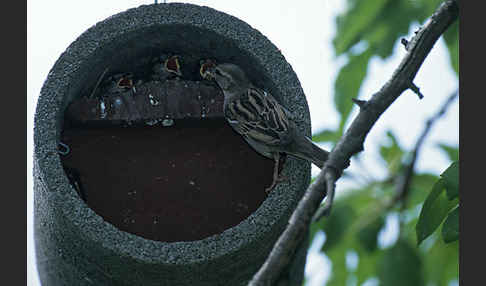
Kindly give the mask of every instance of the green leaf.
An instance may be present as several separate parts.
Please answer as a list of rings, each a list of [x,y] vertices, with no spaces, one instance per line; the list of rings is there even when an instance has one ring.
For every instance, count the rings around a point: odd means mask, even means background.
[[[333,205],[333,209],[329,217],[321,219],[320,221],[311,225],[311,236],[318,230],[323,230],[326,236],[326,240],[321,250],[327,252],[345,240],[345,238],[349,236],[347,232],[351,228],[351,224],[355,222],[356,218],[367,210],[367,206],[372,202],[377,201],[373,196],[373,189],[365,187],[367,188],[353,190],[345,195],[337,197]]]
[[[381,216],[379,217],[369,224],[360,229],[357,234],[358,242],[363,246],[364,250],[368,252],[372,252],[376,250],[377,246],[378,238],[378,234],[379,232],[382,228],[385,222],[384,218]]]
[[[338,286],[345,285],[349,273],[346,266],[345,255],[347,248],[340,247],[339,251],[335,251],[330,255],[328,256],[332,263],[331,276],[325,286]]]
[[[326,240],[322,248],[322,251],[327,251],[334,247],[335,245],[339,243],[348,227],[352,222],[355,216],[355,211],[347,204],[335,204],[332,211],[330,217],[326,218],[322,228],[326,235]]]
[[[380,146],[380,154],[387,164],[390,176],[392,176],[398,172],[402,164],[402,159],[404,152],[400,146],[399,147],[398,141],[394,135],[392,131],[387,131],[386,135],[391,143],[384,145]]]
[[[401,36],[407,35],[411,23],[417,20],[417,8],[412,5],[411,1],[394,1],[385,6],[383,11],[365,33],[364,38],[377,55],[383,59],[388,57],[392,54],[394,46]]]
[[[365,35],[365,39],[376,53],[378,55],[382,58],[389,56],[392,52],[393,48],[396,38],[390,37],[392,27],[385,21],[379,21],[374,28]],[[382,43],[383,45],[378,44]]]
[[[337,110],[340,113],[341,117],[339,132],[341,134],[347,119],[352,109],[354,102],[353,104],[352,98],[357,98],[361,84],[366,74],[369,60],[372,55],[372,51],[368,49],[359,55],[352,55],[349,57],[349,61],[339,72],[335,82],[335,88],[334,103]]]
[[[442,236],[445,243],[449,243],[455,241],[459,239],[459,206],[458,206],[450,212],[443,225],[442,230]]]
[[[407,286],[412,285],[416,286],[425,285],[424,281],[421,257],[420,256],[416,248],[412,246],[406,239],[399,239],[394,246],[387,250],[385,252],[382,259],[379,264],[378,269],[378,276],[380,281],[380,285],[386,286],[390,285],[397,286]]]
[[[331,262],[332,266],[331,271],[331,275],[326,285],[329,286],[337,286],[344,285],[349,275],[349,271],[346,265],[346,253],[353,248],[354,242],[353,237],[349,235],[345,235],[340,238],[339,243],[336,243],[332,249],[328,249],[325,254]]]
[[[459,162],[455,160],[441,175],[444,181],[447,194],[447,195],[450,201],[451,200],[459,196]]]
[[[434,185],[432,190],[428,196],[424,203],[416,226],[417,244],[419,244],[425,239],[432,234],[443,221],[452,207],[453,207],[457,204],[457,200],[450,201],[447,196],[445,189],[445,182],[441,177]]]
[[[336,19],[337,29],[335,38],[333,40],[333,44],[335,49],[336,55],[340,55],[346,51],[359,41],[362,36],[363,32],[373,26],[376,18],[380,15],[383,9],[390,0],[377,0],[373,1],[355,1],[348,11],[344,14],[337,17]]]
[[[414,174],[411,181],[409,193],[407,201],[407,205],[410,207],[414,207],[418,204],[422,204],[425,200],[430,191],[439,178],[438,176],[432,174],[424,173],[422,174]]]
[[[456,21],[451,25],[443,35],[446,44],[449,51],[449,53],[451,65],[453,69],[456,73],[456,75],[459,75],[459,21]]]
[[[459,148],[451,146],[444,144],[438,144],[438,148],[439,146],[448,156],[451,161],[458,161],[459,159]]]
[[[327,129],[317,133],[312,136],[312,141],[317,142],[336,142],[339,137],[336,131]]]
[[[424,260],[424,271],[429,285],[448,286],[451,280],[459,278],[459,241],[449,243],[445,243],[442,239],[436,239],[433,245],[426,250],[422,247],[421,249],[424,254],[423,256]]]
[[[376,269],[378,262],[382,259],[383,251],[378,249],[372,252],[366,252],[363,250],[358,250],[359,259],[357,268],[355,273],[357,277],[357,285],[362,285],[368,279],[376,275]]]
[[[417,8],[421,10],[420,16],[419,19],[421,22],[430,17],[437,8],[442,4],[443,0],[416,0],[416,2]]]

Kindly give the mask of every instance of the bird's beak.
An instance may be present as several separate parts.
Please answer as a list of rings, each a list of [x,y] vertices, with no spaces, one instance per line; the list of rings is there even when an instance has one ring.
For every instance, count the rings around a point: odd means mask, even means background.
[[[214,74],[215,68],[216,67],[213,62],[208,62],[203,64],[202,64],[200,68],[200,75],[205,79],[210,80],[214,80],[215,78],[215,72]]]

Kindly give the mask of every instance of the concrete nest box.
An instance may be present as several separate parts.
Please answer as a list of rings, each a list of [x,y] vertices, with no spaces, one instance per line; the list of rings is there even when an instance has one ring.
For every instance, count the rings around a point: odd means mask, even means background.
[[[297,123],[304,133],[310,136],[310,121],[308,107],[297,77],[278,49],[262,34],[237,18],[207,7],[177,3],[141,6],[110,17],[90,28],[71,44],[56,62],[42,88],[35,116],[34,143],[34,223],[38,270],[43,285],[245,285],[264,262],[310,180],[310,163],[291,157],[286,158],[280,173],[287,178],[267,195],[265,189],[272,181],[273,161],[257,154],[225,121],[222,112],[222,93],[212,81],[203,79],[199,71],[202,63],[209,62],[221,63],[228,62],[241,66],[255,85],[269,91],[288,109],[302,119]],[[301,285],[307,245],[301,245],[293,262],[281,279],[292,285]]]

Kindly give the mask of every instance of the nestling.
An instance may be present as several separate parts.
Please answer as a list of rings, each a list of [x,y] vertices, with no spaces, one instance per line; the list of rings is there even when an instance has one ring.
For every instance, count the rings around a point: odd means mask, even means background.
[[[223,110],[227,121],[236,132],[242,135],[246,142],[262,155],[274,160],[273,183],[266,189],[267,193],[272,190],[279,180],[278,170],[280,155],[282,153],[301,158],[311,162],[321,169],[328,157],[328,152],[322,149],[312,142],[310,138],[300,133],[296,126],[294,116],[286,109],[269,93],[256,87],[250,82],[242,69],[234,64],[224,63],[218,65],[211,71],[211,75],[215,80],[224,93],[224,105]]]

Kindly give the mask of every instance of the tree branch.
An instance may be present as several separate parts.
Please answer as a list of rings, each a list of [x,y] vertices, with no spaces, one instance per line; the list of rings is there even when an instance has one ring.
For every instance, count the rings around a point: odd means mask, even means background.
[[[407,54],[393,74],[390,80],[368,101],[360,106],[360,111],[349,128],[329,154],[329,158],[314,182],[308,188],[289,220],[289,224],[277,241],[267,259],[248,285],[252,286],[261,285],[274,285],[282,270],[290,261],[298,244],[303,238],[308,230],[312,218],[327,193],[328,177],[337,181],[344,169],[348,166],[351,156],[363,150],[363,144],[367,134],[383,112],[408,88],[414,87],[413,80],[423,62],[435,43],[445,30],[458,18],[459,10],[457,0],[448,0],[443,3],[431,17],[429,21],[422,27],[407,45]]]
[[[459,93],[459,91],[454,91],[448,98],[444,103],[437,113],[427,120],[426,125],[424,129],[417,140],[411,156],[410,160],[401,176],[399,176],[394,199],[392,199],[392,205],[399,201],[404,201],[408,194],[410,188],[409,188],[414,171],[416,161],[420,150],[426,137],[429,133],[434,123],[440,118],[444,115],[451,103],[455,100]],[[405,202],[403,202],[402,209],[405,205]]]
[[[455,100],[458,95],[458,91],[454,91],[443,104],[439,111],[427,120],[426,125],[422,132],[418,138],[408,163],[405,164],[404,169],[395,179],[396,184],[395,187],[395,195],[391,198],[387,200],[379,202],[378,205],[374,205],[369,207],[368,211],[365,211],[366,215],[361,217],[356,224],[358,228],[362,228],[374,221],[385,212],[391,209],[400,202],[402,202],[401,209],[404,210],[406,205],[406,201],[410,190],[410,186],[414,172],[415,164],[417,160],[419,152],[434,123],[444,115],[451,103]]]

